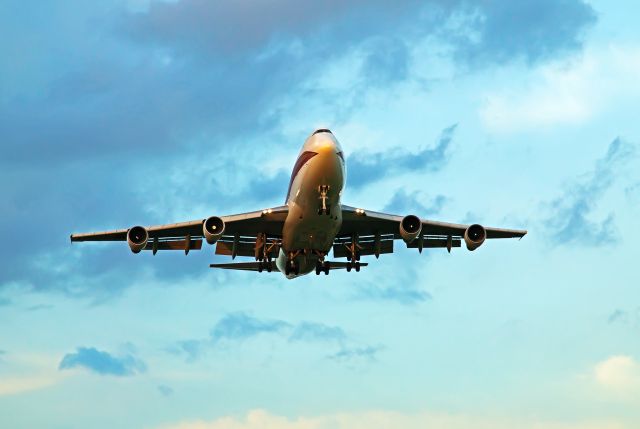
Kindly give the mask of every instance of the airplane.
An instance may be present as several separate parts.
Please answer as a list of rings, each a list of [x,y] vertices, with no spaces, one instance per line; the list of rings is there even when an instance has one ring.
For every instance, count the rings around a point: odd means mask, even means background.
[[[395,240],[403,240],[408,248],[416,248],[420,252],[426,248],[446,248],[449,253],[464,241],[468,250],[473,251],[482,245],[486,239],[509,238],[522,238],[528,231],[522,230],[485,227],[479,224],[464,225],[423,219],[413,214],[402,216],[384,213],[343,205],[341,199],[346,177],[345,157],[338,141],[329,129],[322,128],[316,130],[306,139],[293,168],[284,205],[246,213],[224,216],[216,216],[179,223],[145,227],[137,225],[127,229],[70,235],[71,242],[98,241],[126,241],[133,253],[147,251],[182,250],[187,254],[192,250],[201,250],[204,241],[210,245],[215,245],[215,255],[252,257],[255,261],[209,264],[213,268],[264,272],[280,272],[289,280],[312,272],[328,274],[330,270],[341,269],[359,272],[361,267],[369,265],[359,260],[364,256],[393,253]],[[334,258],[347,260],[328,261],[327,257],[332,250]]]

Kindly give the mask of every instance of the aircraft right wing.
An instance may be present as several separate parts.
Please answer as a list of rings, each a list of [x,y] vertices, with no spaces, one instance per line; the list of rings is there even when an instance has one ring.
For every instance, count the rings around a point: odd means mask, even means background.
[[[527,234],[526,230],[485,227],[476,224],[470,225],[442,222],[419,218],[415,216],[402,216],[372,211],[343,205],[342,210],[343,223],[333,247],[335,257],[350,257],[358,246],[360,255],[377,255],[393,252],[393,240],[405,239],[408,248],[417,248],[421,251],[425,248],[446,248],[450,251],[454,247],[460,247],[463,240],[469,250],[474,250],[482,244],[485,239],[510,238],[520,238]],[[357,241],[354,247],[354,237]]]

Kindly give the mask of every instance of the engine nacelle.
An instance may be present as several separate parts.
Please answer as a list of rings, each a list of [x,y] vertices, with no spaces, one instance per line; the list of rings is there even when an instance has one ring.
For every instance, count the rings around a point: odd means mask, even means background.
[[[399,229],[401,237],[407,244],[412,242],[414,240],[420,235],[422,226],[422,222],[417,216],[413,215],[407,215],[401,220]]]
[[[127,242],[130,248],[133,253],[138,253],[145,248],[148,241],[149,237],[148,231],[144,227],[140,226],[134,226],[127,231]]]
[[[465,231],[464,235],[464,239],[466,246],[469,251],[473,251],[479,247],[483,244],[486,238],[486,231],[484,227],[478,224],[473,224],[468,227]]]
[[[208,244],[215,244],[221,237],[224,232],[225,228],[225,224],[223,220],[219,217],[215,216],[211,216],[203,222],[203,234]]]

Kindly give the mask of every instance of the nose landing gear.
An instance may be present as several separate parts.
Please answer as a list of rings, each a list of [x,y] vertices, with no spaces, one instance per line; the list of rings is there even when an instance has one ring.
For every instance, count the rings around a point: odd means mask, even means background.
[[[321,200],[320,208],[318,210],[318,214],[321,215],[330,215],[330,209],[329,209],[327,204],[328,196],[328,192],[331,186],[327,185],[320,185],[318,188],[319,195],[319,199]]]

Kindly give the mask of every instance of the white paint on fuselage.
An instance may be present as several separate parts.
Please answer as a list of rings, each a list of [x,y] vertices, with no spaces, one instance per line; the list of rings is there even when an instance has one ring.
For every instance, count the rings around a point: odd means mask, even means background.
[[[293,179],[286,204],[290,208],[283,229],[282,247],[276,261],[277,268],[284,274],[289,252],[300,252],[296,259],[299,269],[299,275],[307,274],[315,269],[317,256],[313,251],[319,251],[328,254],[342,223],[342,213],[340,199],[345,184],[346,172],[343,159],[338,155],[342,150],[336,138],[329,132],[321,132],[312,135],[306,140],[300,152],[299,156],[305,152],[313,152],[317,154],[307,161]],[[319,188],[322,184],[329,186],[327,205],[331,215],[317,214],[321,204]],[[288,278],[298,277],[294,274],[288,274]]]

